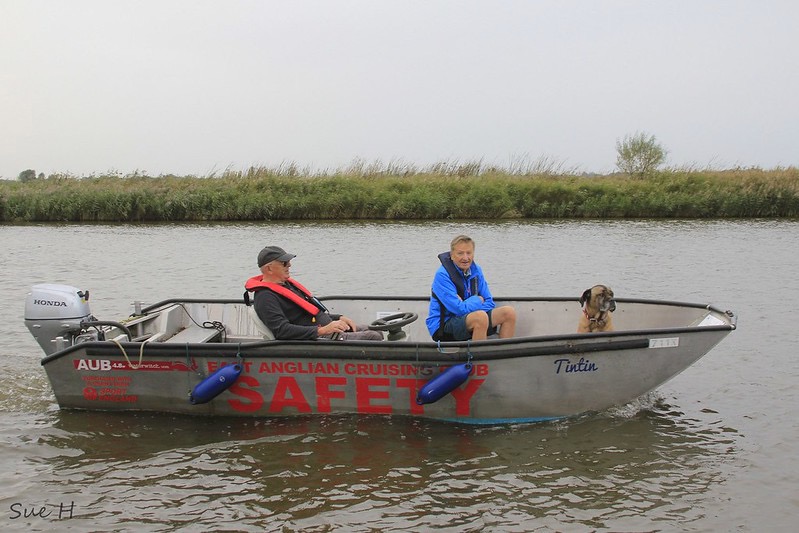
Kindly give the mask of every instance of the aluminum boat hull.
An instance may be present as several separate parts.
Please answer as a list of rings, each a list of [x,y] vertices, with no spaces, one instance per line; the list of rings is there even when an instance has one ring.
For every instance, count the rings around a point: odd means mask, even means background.
[[[384,342],[292,341],[264,340],[252,323],[242,300],[166,300],[121,323],[95,327],[105,340],[88,340],[65,346],[44,358],[42,362],[60,408],[117,411],[154,411],[206,416],[280,417],[336,414],[403,415],[479,424],[531,422],[567,417],[624,405],[662,385],[701,358],[736,328],[735,314],[706,305],[647,300],[617,299],[616,332],[576,334],[580,305],[574,298],[503,298],[496,301],[518,309],[517,337],[476,342],[433,343],[424,325],[428,300],[417,297],[333,297],[322,299],[331,312],[344,313],[365,324],[390,313],[417,312],[420,319],[401,328],[406,338]],[[421,405],[415,400],[421,387],[454,364],[472,363],[472,372],[464,383],[434,403]],[[191,391],[222,365],[241,364],[241,375],[209,402],[195,405],[189,401]]]

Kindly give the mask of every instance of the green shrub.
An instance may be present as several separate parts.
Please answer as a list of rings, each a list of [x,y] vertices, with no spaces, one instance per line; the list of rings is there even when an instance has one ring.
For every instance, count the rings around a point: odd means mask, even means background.
[[[633,177],[642,178],[651,175],[665,160],[667,152],[657,141],[653,135],[647,135],[641,131],[631,135],[627,135],[624,139],[616,142],[617,157],[616,164],[620,171]]]

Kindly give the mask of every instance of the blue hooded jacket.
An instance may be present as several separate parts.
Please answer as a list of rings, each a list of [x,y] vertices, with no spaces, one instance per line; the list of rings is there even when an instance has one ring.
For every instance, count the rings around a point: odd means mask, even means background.
[[[449,251],[441,253],[438,257],[442,264],[435,273],[432,288],[433,295],[430,300],[428,316],[426,322],[430,335],[434,336],[444,322],[455,316],[463,316],[478,310],[490,311],[496,307],[482,271],[477,263],[473,262],[467,274],[458,268],[451,259]],[[443,312],[440,304],[444,306]],[[442,311],[444,320],[442,322]]]

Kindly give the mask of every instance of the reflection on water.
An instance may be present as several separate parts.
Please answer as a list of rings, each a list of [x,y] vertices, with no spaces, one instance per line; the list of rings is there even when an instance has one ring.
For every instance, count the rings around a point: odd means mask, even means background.
[[[28,463],[44,492],[75,501],[83,517],[98,525],[135,524],[148,517],[147,509],[156,504],[160,509],[152,519],[174,526],[215,527],[306,530],[353,529],[367,523],[371,529],[416,530],[438,527],[459,531],[498,530],[527,531],[547,524],[556,530],[572,524],[590,528],[647,529],[653,518],[689,525],[704,512],[689,505],[693,495],[701,495],[709,485],[723,481],[715,464],[734,448],[734,429],[687,418],[662,401],[652,400],[648,405],[556,423],[493,427],[463,426],[406,418],[340,416],[269,420],[211,419],[144,414],[118,414],[54,411],[36,433],[21,440],[35,439],[38,452]]]

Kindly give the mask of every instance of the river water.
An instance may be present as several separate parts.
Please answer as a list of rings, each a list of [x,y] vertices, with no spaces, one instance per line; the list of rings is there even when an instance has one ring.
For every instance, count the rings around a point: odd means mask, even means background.
[[[516,222],[278,223],[185,225],[71,225],[1,226],[0,396],[0,526],[7,531],[423,531],[435,528],[451,531],[793,531],[799,511],[799,359],[796,352],[796,300],[799,295],[799,223],[790,221],[618,221]],[[577,296],[594,283],[610,284],[617,296],[711,303],[739,314],[738,329],[700,361],[650,395],[627,406],[576,419],[532,425],[473,427],[403,418],[340,417],[285,420],[209,419],[147,414],[129,415],[59,411],[40,363],[41,351],[23,325],[24,299],[31,285],[43,282],[65,283],[90,290],[92,311],[99,319],[116,320],[128,316],[134,299],[151,303],[170,297],[239,297],[246,278],[257,273],[255,258],[262,245],[277,244],[296,254],[292,275],[318,294],[427,294],[439,254],[457,233],[469,234],[477,241],[477,259],[488,275],[494,295]]]

